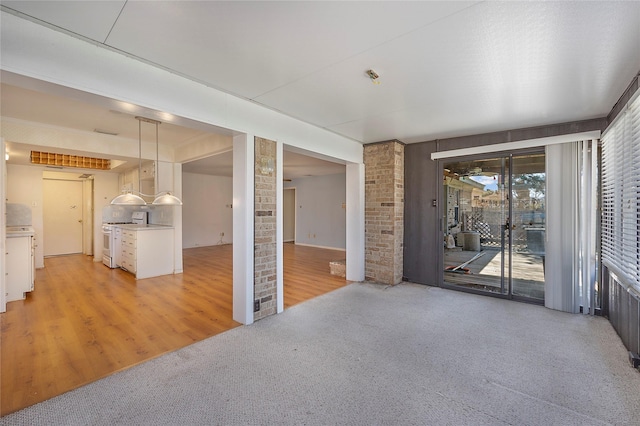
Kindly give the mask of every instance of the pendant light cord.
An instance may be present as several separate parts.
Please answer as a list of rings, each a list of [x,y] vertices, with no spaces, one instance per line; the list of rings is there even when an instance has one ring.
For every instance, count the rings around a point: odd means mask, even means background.
[[[156,162],[154,168],[154,191],[156,194],[159,193],[159,174],[158,176],[159,168],[159,149],[158,130],[159,122],[155,122],[156,132]]]
[[[141,161],[142,163],[141,156],[141,120],[139,118],[139,161],[138,180],[138,192],[141,193]]]

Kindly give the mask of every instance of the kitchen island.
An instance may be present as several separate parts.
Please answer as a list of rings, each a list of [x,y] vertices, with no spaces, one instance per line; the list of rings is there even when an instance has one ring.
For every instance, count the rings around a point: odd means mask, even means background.
[[[174,240],[174,228],[169,226],[142,224],[123,224],[116,227],[120,229],[120,246],[119,267],[135,275],[136,279],[140,279],[166,275],[174,273],[174,260],[173,256]]]

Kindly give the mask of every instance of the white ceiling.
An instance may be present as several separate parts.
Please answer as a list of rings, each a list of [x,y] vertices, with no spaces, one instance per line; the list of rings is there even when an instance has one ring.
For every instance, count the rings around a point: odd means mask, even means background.
[[[104,104],[89,103],[85,101],[27,89],[2,83],[0,87],[2,112],[2,116],[28,121],[92,132],[97,130],[113,133],[121,137],[134,140],[139,139],[139,121],[135,119],[139,112],[132,113],[122,111],[115,103],[110,107]],[[176,146],[186,143],[203,135],[207,131],[173,124],[152,113],[142,114],[142,116],[163,122],[159,129],[163,140],[170,141],[171,145]],[[155,127],[151,124],[145,124],[142,134],[143,140],[155,140]]]
[[[2,9],[67,31],[267,107],[365,143],[394,139],[408,143],[450,137],[595,118],[605,116],[640,68],[640,2],[578,2],[367,2],[73,1],[2,1]],[[381,77],[375,86],[364,73],[372,67]]]

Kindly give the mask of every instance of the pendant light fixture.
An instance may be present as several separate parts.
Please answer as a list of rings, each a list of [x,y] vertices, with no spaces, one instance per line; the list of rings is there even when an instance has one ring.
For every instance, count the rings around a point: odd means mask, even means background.
[[[139,121],[139,159],[138,182],[138,194],[149,197],[156,197],[152,203],[154,205],[181,205],[183,204],[180,199],[173,195],[172,195],[170,191],[162,191],[156,192],[156,195],[143,194],[141,191],[141,172],[142,168],[141,149],[141,125],[142,121],[155,124],[156,132],[156,151],[155,178],[156,188],[159,182],[158,176],[159,174],[159,148],[158,127],[161,122],[159,121],[139,116],[134,117]],[[147,205],[143,198],[135,194],[131,191],[128,191],[114,198],[110,204],[125,205]]]
[[[168,191],[161,191],[156,193],[155,200],[151,203],[154,205],[183,205],[180,199],[174,196]],[[161,123],[158,121],[154,121],[156,126],[156,151],[155,178],[155,186],[157,191],[159,184],[159,153],[158,130],[158,125]]]
[[[183,204],[180,199],[173,195],[169,192],[168,191],[163,193],[162,192],[157,195],[152,204],[155,205],[181,205]],[[164,194],[162,195],[159,194]]]
[[[112,200],[110,204],[115,205],[130,205],[143,206],[147,204],[144,199],[130,191],[126,191],[122,194],[117,196]],[[141,175],[141,120],[140,116],[135,118],[139,120],[139,151],[138,188],[138,192],[140,192],[141,186],[140,173]]]
[[[112,200],[110,204],[115,205],[134,205],[143,206],[147,204],[142,198],[135,194],[131,191],[125,191],[124,193],[117,196]]]

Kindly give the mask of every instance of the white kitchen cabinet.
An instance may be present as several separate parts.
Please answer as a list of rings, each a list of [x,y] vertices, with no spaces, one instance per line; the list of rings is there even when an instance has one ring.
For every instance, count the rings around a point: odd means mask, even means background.
[[[122,239],[122,229],[118,227],[113,227],[112,232],[114,233],[113,240],[113,244],[114,246],[112,251],[113,255],[113,262],[116,267],[120,267],[122,260],[122,247],[121,243]]]
[[[155,161],[147,161],[142,163],[141,167],[141,171],[140,178],[142,180],[152,179],[152,181],[155,177]]]
[[[138,178],[139,174],[137,166],[136,168],[131,169],[124,172],[119,175],[119,182],[121,190],[130,191],[138,191],[139,187],[138,185],[139,181]]]
[[[121,228],[122,234],[120,247],[121,255],[120,264],[121,268],[133,273],[137,279],[141,279],[174,273],[173,251],[174,241],[174,228],[166,227],[139,225],[125,225]]]
[[[121,232],[120,249],[120,263],[115,263],[122,268],[136,275],[137,266],[136,259],[136,254],[137,231],[133,230],[126,230],[120,228]]]
[[[155,186],[155,161],[148,161],[143,163],[142,162],[142,166],[140,176],[141,181],[140,182],[141,187],[140,190],[141,193],[150,195],[151,196],[155,195],[156,191]]]
[[[35,273],[34,269],[33,236],[29,235],[21,236],[11,236],[7,233],[6,244],[6,274],[7,302],[25,299],[26,293],[34,290],[34,277]]]

